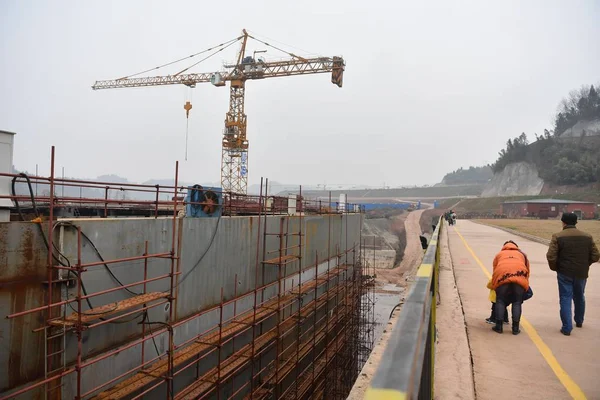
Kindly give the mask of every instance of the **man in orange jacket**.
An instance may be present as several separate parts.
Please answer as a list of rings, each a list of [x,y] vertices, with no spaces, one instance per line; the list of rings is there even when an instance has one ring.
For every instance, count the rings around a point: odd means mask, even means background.
[[[520,333],[519,326],[522,310],[523,295],[529,288],[530,263],[525,253],[521,251],[515,242],[508,241],[504,243],[501,251],[496,255],[493,262],[492,287],[496,292],[496,300],[495,307],[496,315],[503,315],[505,309],[508,304],[512,304],[512,332],[515,336]],[[503,333],[502,319],[499,318],[492,329],[498,333]]]

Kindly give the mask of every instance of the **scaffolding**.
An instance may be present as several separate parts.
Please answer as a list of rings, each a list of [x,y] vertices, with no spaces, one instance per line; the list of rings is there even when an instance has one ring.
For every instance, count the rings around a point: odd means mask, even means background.
[[[360,210],[349,204],[332,206],[331,197],[325,207],[321,200],[308,201],[302,197],[302,189],[284,205],[277,197],[268,195],[268,181],[261,180],[259,196],[242,196],[231,193],[223,194],[223,215],[253,215],[257,222],[254,289],[239,294],[237,274],[234,280],[234,295],[226,299],[221,285],[219,302],[180,319],[175,312],[180,284],[188,275],[182,276],[180,212],[187,204],[181,196],[185,188],[178,188],[178,166],[176,162],[173,186],[126,185],[59,179],[54,176],[55,155],[52,147],[50,177],[27,177],[28,184],[45,182],[50,192],[39,197],[10,195],[16,202],[47,205],[48,224],[36,220],[47,246],[46,304],[12,313],[6,317],[14,320],[25,316],[42,315],[43,324],[33,330],[44,336],[44,373],[42,378],[0,394],[0,399],[28,398],[35,392],[47,399],[61,399],[72,393],[75,399],[128,399],[151,398],[184,399],[214,398],[221,399],[345,399],[373,348],[374,302],[373,268],[366,260],[363,239],[350,243],[348,216]],[[111,207],[133,208],[142,206],[152,211],[148,216],[156,218],[167,215],[170,222],[169,251],[152,252],[146,239],[142,253],[135,256],[85,262],[82,256],[82,246],[95,246],[76,221],[55,220],[55,209],[77,204],[80,208],[85,204],[103,208],[106,218]],[[123,345],[94,354],[84,351],[84,334],[106,324],[140,324],[142,332]],[[126,284],[120,283],[114,287],[93,292],[86,291],[84,277],[96,268],[110,269],[115,263],[137,269],[138,280]],[[141,356],[134,366],[101,382],[88,383],[88,368],[134,347],[140,348]],[[327,220],[327,255],[308,254],[306,214],[317,214]],[[105,198],[94,198],[55,196],[58,185],[103,188]],[[175,340],[176,332],[185,325],[212,316],[216,323],[184,340]],[[63,254],[62,244],[55,241],[57,230],[72,230],[76,238],[76,261]],[[109,199],[108,192],[123,190],[156,193],[155,201]],[[166,311],[166,321],[151,321],[149,314],[160,306]],[[109,293],[123,293],[123,300],[97,305]],[[150,273],[149,262],[161,259],[162,270]],[[166,337],[166,349],[159,351],[155,341]],[[72,392],[65,391],[67,378],[74,382]],[[340,230],[333,231],[334,219],[340,219]],[[153,345],[156,353],[153,357],[146,347]],[[341,241],[334,246],[333,235]],[[17,179],[19,175],[2,174]]]

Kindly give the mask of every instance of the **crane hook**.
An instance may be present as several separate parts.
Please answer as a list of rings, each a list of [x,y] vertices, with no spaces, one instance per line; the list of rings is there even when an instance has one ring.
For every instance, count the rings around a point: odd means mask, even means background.
[[[190,101],[188,101],[184,104],[184,108],[186,111],[186,118],[189,118],[189,112],[192,108],[192,105]]]

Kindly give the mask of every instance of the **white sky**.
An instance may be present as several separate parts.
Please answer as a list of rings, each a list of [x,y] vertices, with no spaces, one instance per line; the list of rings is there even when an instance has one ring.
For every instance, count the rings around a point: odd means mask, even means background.
[[[64,166],[67,176],[88,177],[114,173],[134,181],[172,177],[175,160],[181,160],[182,180],[204,182],[219,180],[221,132],[228,105],[228,89],[202,84],[193,90],[188,161],[184,163],[185,135],[185,113],[182,106],[190,90],[180,86],[97,91],[90,90],[95,80],[122,77],[199,51],[238,36],[242,28],[289,45],[274,44],[304,55],[292,46],[325,56],[342,55],[347,63],[342,90],[331,84],[329,75],[300,76],[248,82],[246,94],[250,147],[249,164],[250,184],[258,182],[262,175],[278,182],[304,183],[396,185],[436,183],[450,170],[493,162],[506,140],[524,131],[532,136],[550,127],[559,100],[574,88],[600,80],[600,1],[585,1],[424,1],[234,1],[220,2],[190,1],[30,1],[6,0],[0,1],[0,129],[17,132],[14,165],[19,169],[49,173],[50,145],[57,146],[57,170]],[[199,73],[219,70],[222,60],[234,60],[237,45],[192,70]],[[267,57],[280,57],[269,49]],[[253,45],[251,51],[266,47]]]

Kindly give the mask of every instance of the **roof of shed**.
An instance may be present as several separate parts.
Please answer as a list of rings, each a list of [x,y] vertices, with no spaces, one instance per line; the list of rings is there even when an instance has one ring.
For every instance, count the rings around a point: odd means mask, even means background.
[[[507,201],[502,204],[593,204],[595,203],[583,201],[570,200],[556,199],[528,199],[530,200],[512,201]]]

